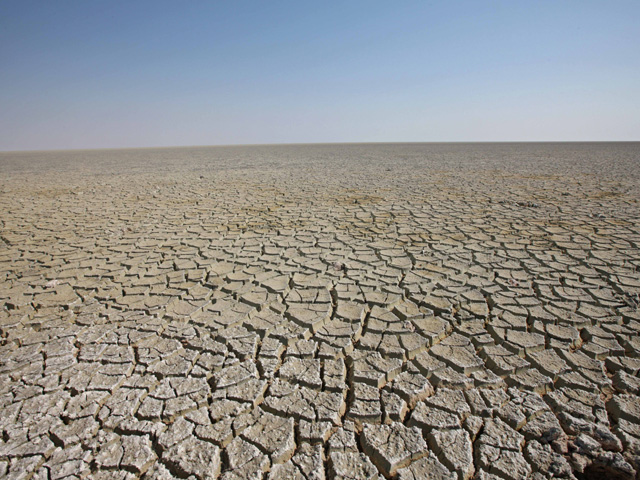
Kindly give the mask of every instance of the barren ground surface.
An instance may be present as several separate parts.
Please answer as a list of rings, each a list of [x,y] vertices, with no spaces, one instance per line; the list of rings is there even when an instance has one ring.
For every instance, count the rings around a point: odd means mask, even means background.
[[[409,479],[636,478],[640,467],[640,144],[600,144],[350,145],[202,148],[0,154],[0,478],[190,479]]]

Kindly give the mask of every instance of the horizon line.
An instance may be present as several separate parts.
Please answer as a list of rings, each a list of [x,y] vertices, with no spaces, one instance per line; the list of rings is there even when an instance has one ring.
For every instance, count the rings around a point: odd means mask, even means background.
[[[107,147],[85,148],[72,148],[36,149],[0,150],[0,154],[15,153],[69,152],[98,151],[141,150],[166,149],[193,148],[216,148],[241,147],[297,146],[364,145],[396,145],[445,144],[523,144],[527,143],[532,144],[569,144],[588,143],[592,144],[601,143],[640,143],[640,140],[519,140],[511,140],[497,141],[493,140],[469,141],[388,141],[366,142],[301,142],[279,143],[248,143],[181,145],[163,145],[128,147]]]

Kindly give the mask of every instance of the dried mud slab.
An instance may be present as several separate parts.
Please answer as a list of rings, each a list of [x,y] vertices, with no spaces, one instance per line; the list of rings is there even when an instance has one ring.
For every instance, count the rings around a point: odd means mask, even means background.
[[[102,479],[404,479],[639,478],[640,452],[640,144],[443,144],[228,147],[98,151],[0,153],[0,477],[35,479],[89,478]]]

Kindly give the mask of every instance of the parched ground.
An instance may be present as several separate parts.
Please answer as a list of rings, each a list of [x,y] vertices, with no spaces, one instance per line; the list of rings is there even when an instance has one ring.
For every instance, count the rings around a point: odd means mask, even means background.
[[[640,455],[640,143],[630,144],[474,144],[278,146],[0,154],[0,478],[174,479],[409,479],[638,478]]]

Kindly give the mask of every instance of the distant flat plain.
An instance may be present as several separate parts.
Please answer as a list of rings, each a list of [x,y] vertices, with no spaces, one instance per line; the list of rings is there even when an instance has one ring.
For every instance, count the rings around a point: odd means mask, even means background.
[[[640,459],[640,143],[417,143],[413,144],[338,144],[202,147],[0,153],[0,477],[15,478],[265,478],[504,478],[636,478]]]

